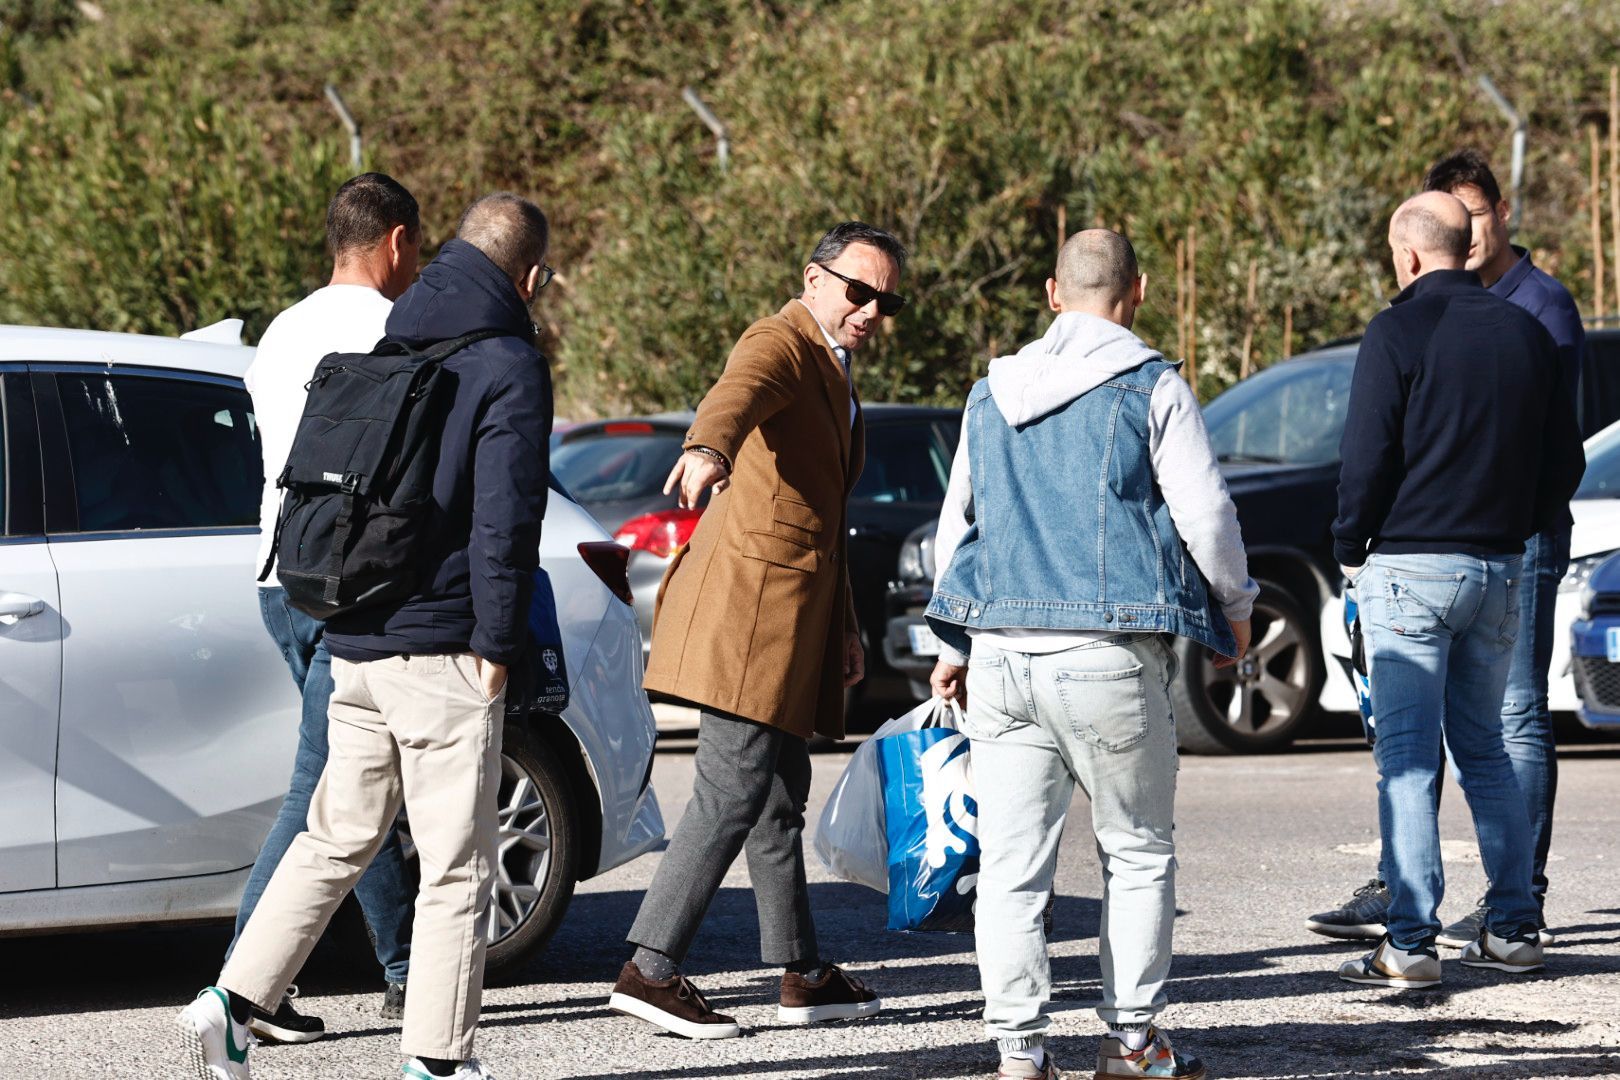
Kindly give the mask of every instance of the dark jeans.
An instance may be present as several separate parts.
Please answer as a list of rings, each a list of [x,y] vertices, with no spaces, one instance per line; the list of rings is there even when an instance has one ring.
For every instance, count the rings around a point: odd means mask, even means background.
[[[1554,621],[1557,589],[1569,566],[1570,532],[1562,528],[1533,536],[1527,541],[1521,572],[1519,632],[1512,654],[1501,714],[1504,746],[1525,801],[1530,823],[1533,847],[1532,894],[1539,910],[1543,910],[1548,886],[1545,870],[1550,847],[1557,782],[1556,744],[1548,701],[1548,678],[1554,639],[1559,630]],[[1435,803],[1439,806],[1445,765],[1443,761],[1433,784]],[[1380,877],[1387,882],[1390,878],[1386,859],[1380,863]]]
[[[323,623],[287,604],[283,588],[260,588],[261,612],[265,625],[287,662],[303,697],[298,746],[289,790],[256,859],[242,897],[231,947],[246,925],[267,884],[296,835],[305,831],[310,800],[325,768],[328,755],[328,703],[333,691],[331,658],[322,637]],[[354,889],[373,939],[377,957],[389,982],[405,983],[409,966],[410,936],[415,890],[406,872],[397,833],[392,831]]]
[[[647,891],[627,940],[682,962],[714,896],[739,852],[746,851],[760,928],[762,961],[773,966],[817,959],[817,946],[807,890],[802,838],[811,774],[807,740],[775,728],[706,710],[702,714],[692,797]]]

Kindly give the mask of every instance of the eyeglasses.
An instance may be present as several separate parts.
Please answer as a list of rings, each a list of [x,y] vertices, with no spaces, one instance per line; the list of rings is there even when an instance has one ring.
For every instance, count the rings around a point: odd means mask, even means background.
[[[555,275],[554,269],[543,263],[540,265],[541,275],[536,286],[536,291],[545,288],[551,281]]]
[[[876,299],[879,314],[889,318],[901,312],[906,302],[904,297],[895,293],[881,291],[858,279],[852,278],[833,270],[821,263],[814,263],[821,269],[846,283],[846,296],[849,302],[859,307],[864,307]]]

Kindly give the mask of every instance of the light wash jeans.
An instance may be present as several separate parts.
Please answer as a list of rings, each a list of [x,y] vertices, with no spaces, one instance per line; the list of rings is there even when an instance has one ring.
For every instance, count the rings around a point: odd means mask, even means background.
[[[1437,913],[1445,889],[1437,822],[1436,780],[1442,761],[1442,737],[1471,811],[1487,878],[1490,931],[1502,935],[1537,927],[1537,907],[1531,895],[1532,840],[1525,803],[1503,744],[1501,711],[1512,651],[1520,631],[1520,556],[1485,558],[1456,555],[1374,555],[1356,578],[1378,725],[1374,752],[1379,771],[1379,806],[1385,870],[1393,899],[1386,925],[1393,942],[1404,950],[1430,945],[1441,928]]]
[[[982,854],[976,911],[976,946],[984,996],[986,1031],[1004,1053],[1041,1044],[1049,1024],[1050,972],[1042,914],[1052,887],[1062,830],[1077,781],[1087,793],[1104,874],[1099,947],[1103,990],[1097,1014],[1110,1025],[1145,1023],[1162,1011],[1171,957],[1175,864],[1172,828],[1178,754],[1168,689],[1176,663],[1165,634],[1121,635],[1055,654],[1026,654],[975,644],[969,663],[965,732],[970,738]]]

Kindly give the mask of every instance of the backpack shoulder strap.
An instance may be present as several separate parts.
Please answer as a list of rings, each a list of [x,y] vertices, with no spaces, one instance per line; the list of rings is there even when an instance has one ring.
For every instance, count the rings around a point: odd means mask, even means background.
[[[479,341],[506,336],[514,336],[505,331],[496,329],[488,329],[471,333],[452,339],[439,342],[419,354],[422,363],[439,363],[455,353]]]

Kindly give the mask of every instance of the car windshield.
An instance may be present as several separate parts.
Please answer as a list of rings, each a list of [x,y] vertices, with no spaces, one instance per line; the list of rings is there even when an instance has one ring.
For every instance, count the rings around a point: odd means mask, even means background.
[[[1599,499],[1620,497],[1620,423],[1615,423],[1586,442],[1586,471],[1573,498],[1577,499]]]
[[[1322,465],[1337,461],[1353,369],[1352,359],[1284,362],[1244,379],[1210,402],[1203,412],[1213,447],[1221,462],[1303,465]]]
[[[551,461],[553,474],[576,500],[583,503],[649,498],[660,493],[674,463],[680,456],[682,440],[679,431],[645,434],[594,434],[568,441],[553,451]]]

